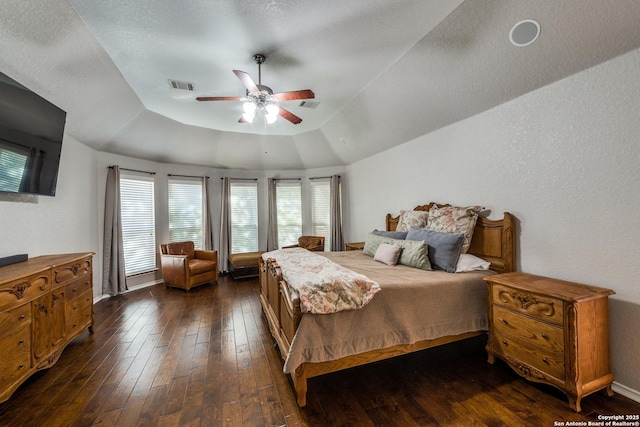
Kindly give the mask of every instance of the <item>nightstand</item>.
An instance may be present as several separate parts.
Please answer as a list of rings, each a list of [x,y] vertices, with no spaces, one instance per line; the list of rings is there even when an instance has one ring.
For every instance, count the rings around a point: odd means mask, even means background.
[[[611,387],[614,377],[610,369],[608,307],[608,296],[614,294],[612,290],[522,273],[515,272],[484,277],[488,284],[489,306],[489,331],[487,349],[489,363],[494,363],[496,357],[503,360],[520,375],[529,380],[556,386],[568,396],[569,405],[579,413],[581,397],[603,389],[608,395],[612,395]]]
[[[345,243],[345,247],[347,251],[361,250],[364,248],[365,242],[352,242],[350,243]]]

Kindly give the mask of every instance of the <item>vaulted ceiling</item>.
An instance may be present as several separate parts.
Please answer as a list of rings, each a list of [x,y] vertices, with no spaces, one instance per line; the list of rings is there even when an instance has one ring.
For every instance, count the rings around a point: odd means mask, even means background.
[[[606,2],[599,0],[462,1],[436,0],[295,0],[197,0],[186,2],[160,2],[156,0],[109,0],[89,2],[82,0],[3,0],[0,16],[0,70],[67,111],[67,133],[97,150],[163,162],[243,169],[305,169],[349,164],[476,114],[629,51],[640,47],[640,2],[633,0]],[[236,101],[198,102],[196,96],[244,96],[246,90],[231,70],[245,70],[258,82],[258,68],[252,58],[256,52],[268,57],[262,67],[262,83],[279,92],[312,88],[316,98],[302,107],[299,101],[285,101],[280,104],[304,120],[297,126],[281,118],[270,126],[259,119],[250,124],[238,122],[243,105]],[[541,30],[538,39],[527,47],[517,47],[509,42],[509,30],[524,18],[538,20]],[[168,80],[192,83],[196,90],[173,89]]]

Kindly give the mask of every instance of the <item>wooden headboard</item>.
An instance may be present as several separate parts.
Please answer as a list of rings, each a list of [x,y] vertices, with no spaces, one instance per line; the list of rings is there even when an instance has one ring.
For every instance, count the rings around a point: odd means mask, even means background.
[[[502,219],[496,220],[492,220],[482,217],[478,217],[468,252],[479,257],[491,262],[491,269],[499,273],[503,273],[515,271],[515,221],[513,216],[509,213],[505,212]],[[390,214],[386,214],[386,231],[395,231],[399,220],[399,216],[394,217]],[[433,202],[425,205],[418,206],[413,210],[425,211],[429,211],[434,204],[440,207],[448,207],[448,204],[438,204]]]

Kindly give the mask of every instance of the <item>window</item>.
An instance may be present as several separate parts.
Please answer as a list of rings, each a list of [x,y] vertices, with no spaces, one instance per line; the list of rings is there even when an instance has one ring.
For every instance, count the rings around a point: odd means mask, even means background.
[[[276,182],[277,227],[278,227],[278,247],[296,244],[299,238],[302,234],[302,216],[301,193],[301,182]]]
[[[312,235],[325,236],[325,251],[329,251],[331,247],[330,210],[330,182],[327,180],[311,180],[311,187],[312,217]]]
[[[231,254],[258,251],[258,218],[257,199],[258,189],[257,182],[252,181],[250,182],[230,182],[230,206],[231,228]]]
[[[154,204],[154,183],[152,178],[133,176],[121,176],[120,183],[121,215],[125,265],[125,272],[127,276],[156,269],[155,219]]]
[[[193,241],[196,249],[204,249],[203,228],[203,186],[201,180],[171,178],[169,181],[169,198],[168,202],[169,208],[169,242],[189,241]]]

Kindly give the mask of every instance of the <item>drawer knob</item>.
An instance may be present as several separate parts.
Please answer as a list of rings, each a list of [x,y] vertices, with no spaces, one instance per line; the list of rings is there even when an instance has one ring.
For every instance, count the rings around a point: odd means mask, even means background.
[[[77,288],[75,288],[74,287],[73,292],[77,292]]]
[[[502,319],[502,321],[504,324],[508,324],[508,321],[506,319]]]
[[[542,358],[542,360],[544,363],[549,364],[548,360],[546,359],[548,358]]]
[[[25,318],[25,315],[23,314],[22,314],[19,319],[22,320],[26,319]]]
[[[24,344],[24,339],[20,339],[19,343],[20,345]]]
[[[508,346],[508,342],[507,341],[503,339],[502,343],[503,341],[503,344]]]
[[[19,369],[23,369],[24,368],[24,364],[20,364],[19,367]]]
[[[542,338],[547,339],[548,339],[548,336],[544,333],[541,334]]]

